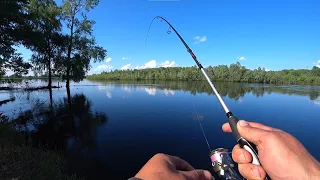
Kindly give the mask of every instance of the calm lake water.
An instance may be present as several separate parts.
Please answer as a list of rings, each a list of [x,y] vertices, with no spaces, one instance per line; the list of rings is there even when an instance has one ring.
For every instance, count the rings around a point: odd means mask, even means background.
[[[71,83],[71,97],[72,107],[78,115],[74,115],[75,123],[69,133],[65,130],[51,132],[59,126],[57,122],[49,122],[39,131],[43,142],[50,142],[65,152],[67,159],[68,170],[87,176],[91,179],[126,179],[135,175],[140,168],[156,153],[161,152],[178,156],[186,160],[196,168],[211,169],[209,157],[209,151],[201,131],[197,118],[199,117],[212,149],[223,147],[231,150],[235,144],[233,136],[222,131],[221,126],[227,119],[222,108],[206,82],[159,82],[155,81],[99,82],[85,80],[79,83]],[[313,156],[320,161],[320,138],[319,134],[320,120],[320,86],[272,86],[252,84],[226,83],[217,83],[217,88],[222,95],[226,103],[238,118],[261,123],[282,129],[292,134],[303,143]],[[13,92],[5,91],[0,91],[0,101],[14,96],[16,100],[0,106],[0,111],[10,117],[17,117],[20,113],[29,109],[34,109],[49,102],[49,91],[26,92],[18,91]],[[53,89],[53,101],[54,107],[60,108],[59,112],[62,118],[67,111],[62,109],[68,107],[66,98],[67,92],[65,88]],[[46,84],[40,80],[29,84]]]

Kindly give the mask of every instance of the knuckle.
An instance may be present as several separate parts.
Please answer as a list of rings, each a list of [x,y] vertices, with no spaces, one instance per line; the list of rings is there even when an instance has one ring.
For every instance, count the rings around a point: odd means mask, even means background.
[[[158,153],[154,155],[153,158],[154,159],[161,159],[168,158],[166,157],[168,156],[163,153]]]

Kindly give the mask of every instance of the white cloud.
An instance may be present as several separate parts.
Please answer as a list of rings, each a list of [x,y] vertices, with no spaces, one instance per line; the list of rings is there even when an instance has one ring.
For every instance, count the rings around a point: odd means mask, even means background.
[[[156,68],[157,66],[156,60],[152,60],[148,62],[141,66],[136,66],[135,70],[136,69],[143,69],[152,68]]]
[[[101,73],[105,71],[110,71],[113,67],[112,65],[102,64],[103,65],[99,65],[98,67],[91,69],[88,73],[89,75],[93,74],[97,74]]]
[[[121,70],[136,69],[145,69],[149,68],[166,67],[175,67],[177,65],[174,60],[171,62],[167,60],[167,61],[160,63],[160,65],[157,64],[156,60],[151,60],[149,61],[143,65],[138,65],[134,67],[131,63],[125,65],[120,68]]]
[[[174,67],[176,65],[175,62],[176,61],[168,62],[170,61],[166,61],[162,63],[161,62],[160,67]]]
[[[107,58],[106,60],[107,64],[109,62],[111,62],[112,58]]]
[[[104,64],[100,65],[95,69],[100,72],[105,71],[111,70],[113,67],[114,66],[110,65],[109,65]]]
[[[193,40],[197,40],[193,43],[199,43],[207,41],[207,37],[206,36],[200,37],[202,36],[197,36],[193,38],[195,39]]]
[[[316,63],[312,63],[315,64],[316,67],[320,68],[320,61],[319,59]]]
[[[130,69],[131,65],[131,63],[130,63],[128,64],[127,64],[121,67],[120,69],[122,70],[126,70]]]
[[[271,71],[271,70],[266,68],[265,71]]]
[[[148,87],[144,88],[146,92],[150,95],[155,96],[156,94],[156,90],[157,92],[156,88],[153,88]]]
[[[131,59],[131,57],[122,57],[122,60],[127,60]]]
[[[245,60],[247,59],[243,56],[236,58],[241,61],[241,60]]]

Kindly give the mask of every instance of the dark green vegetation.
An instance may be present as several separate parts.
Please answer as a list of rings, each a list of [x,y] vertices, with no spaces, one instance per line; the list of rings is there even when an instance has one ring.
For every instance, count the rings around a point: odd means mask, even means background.
[[[104,113],[92,112],[91,103],[84,94],[77,94],[71,97],[65,98],[53,104],[46,103],[39,100],[35,100],[31,110],[20,112],[17,117],[10,119],[2,114],[0,114],[0,164],[1,162],[0,175],[1,179],[10,179],[14,178],[25,179],[82,179],[91,173],[95,173],[95,169],[100,166],[100,162],[94,158],[90,159],[83,156],[96,146],[95,138],[97,126],[98,127],[108,122],[108,118]],[[73,142],[70,147],[69,152],[67,147],[69,139]],[[35,127],[35,131],[30,128],[30,124]],[[64,154],[69,154],[67,159],[64,158]],[[74,153],[72,149],[78,150]],[[76,163],[69,163],[67,162],[78,162]],[[70,100],[71,104],[67,104]]]
[[[87,17],[88,12],[98,5],[99,0],[64,0],[61,6],[58,6],[54,0],[2,0],[0,6],[0,45],[1,49],[0,54],[0,77],[4,75],[6,71],[11,70],[15,72],[14,77],[20,77],[27,74],[30,69],[34,71],[36,76],[45,74],[49,78],[48,87],[50,89],[53,76],[62,78],[66,81],[68,86],[70,80],[79,81],[85,77],[85,73],[90,69],[90,60],[101,61],[106,57],[106,50],[96,44],[92,29],[95,22]],[[31,63],[24,62],[22,56],[16,52],[15,46],[24,46],[32,51]],[[62,31],[63,27],[68,30],[66,32]]]
[[[67,172],[68,169],[79,174],[88,174],[85,168],[80,170],[73,167],[66,167],[61,150],[65,150],[67,140],[71,137],[76,137],[88,148],[94,146],[93,136],[95,128],[99,125],[107,121],[107,116],[98,113],[92,114],[90,110],[91,105],[84,95],[70,96],[69,81],[80,81],[85,77],[85,73],[90,69],[90,60],[101,61],[106,57],[106,50],[96,44],[92,29],[95,22],[87,18],[87,13],[99,4],[99,0],[63,0],[60,7],[54,0],[2,0],[0,4],[0,77],[3,82],[9,85],[9,87],[1,87],[0,90],[9,90],[20,89],[32,91],[36,90],[49,89],[50,101],[35,105],[33,110],[21,112],[19,116],[12,119],[1,115],[0,129],[1,137],[0,161],[1,165],[0,172],[1,179],[79,179]],[[13,87],[17,80],[22,82],[23,75],[27,75],[30,70],[34,72],[36,77],[48,77],[48,85],[44,87],[17,88]],[[68,97],[57,104],[53,103],[52,82],[53,77],[66,80],[67,92]],[[15,49],[19,46],[23,46],[32,51],[32,57],[28,62],[24,61],[21,55]],[[80,166],[89,169],[95,167],[88,159],[84,164],[89,166]],[[27,130],[27,124],[35,125],[35,133]],[[15,100],[13,97],[0,102],[0,106]],[[75,159],[81,164],[81,153],[74,153]],[[15,73],[9,77],[3,77],[9,69]],[[24,127],[23,134],[17,133],[17,127]]]
[[[312,70],[303,69],[297,70],[267,71],[264,69],[260,68],[253,70],[248,69],[237,62],[236,64],[232,64],[229,66],[225,65],[213,66],[215,67],[210,66],[206,68],[208,75],[215,81],[245,82],[250,83],[280,84],[315,84],[320,85],[320,68],[315,66]],[[95,80],[185,80],[196,81],[201,80],[205,80],[202,74],[199,69],[195,66],[191,67],[180,67],[162,68],[158,68],[138,70],[117,70],[109,72],[105,72],[100,74],[96,74],[89,76],[88,75],[88,79]]]

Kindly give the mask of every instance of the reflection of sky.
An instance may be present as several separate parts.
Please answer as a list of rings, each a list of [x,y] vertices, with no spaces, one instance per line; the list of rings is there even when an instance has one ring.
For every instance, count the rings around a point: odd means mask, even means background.
[[[316,100],[314,101],[313,101],[315,105],[320,106],[320,100]]]
[[[157,95],[157,93],[163,94],[167,96],[174,95],[175,95],[175,90],[167,89],[168,88],[162,89],[158,89],[157,87],[149,86],[145,86],[129,85],[122,84],[120,87],[121,87],[121,89],[129,93],[131,93],[133,91],[143,91],[147,93],[149,95],[153,96]],[[99,88],[105,90],[104,86]],[[128,95],[127,93],[126,96]]]
[[[164,89],[162,92],[167,96],[170,94],[173,95],[175,94],[175,91],[173,90]]]
[[[113,86],[107,85],[109,86],[98,86],[98,90],[101,91],[105,91],[106,92],[106,96],[109,98],[112,98],[112,94],[110,90],[111,89],[113,89]]]
[[[122,85],[122,89],[128,92],[131,92],[132,87],[131,87],[127,85]]]
[[[112,95],[110,91],[106,91],[106,95],[108,98],[112,98]]]
[[[241,104],[243,103],[243,98],[239,98],[237,101]]]
[[[153,88],[148,87],[144,88],[145,90],[148,94],[153,96],[156,95],[157,90],[155,89],[157,88]]]

